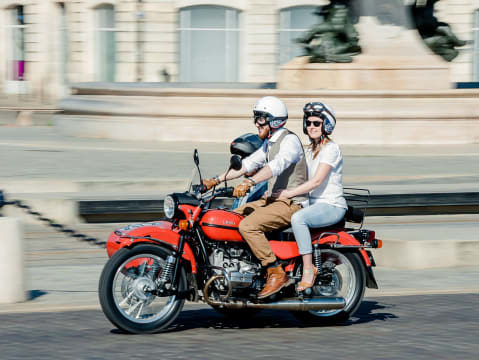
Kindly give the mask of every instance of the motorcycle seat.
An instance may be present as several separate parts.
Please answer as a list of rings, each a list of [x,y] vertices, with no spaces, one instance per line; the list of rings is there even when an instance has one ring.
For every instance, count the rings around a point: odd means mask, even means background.
[[[267,232],[265,234],[268,240],[285,241],[296,241],[294,237],[293,231],[291,227],[280,229]],[[316,228],[310,228],[311,233],[315,232],[319,232],[336,231],[344,228],[345,224],[345,219],[343,218],[342,220],[335,224],[329,226]]]
[[[314,228],[310,227],[310,232],[313,233],[333,231],[341,230],[345,228],[346,222],[361,223],[364,217],[364,213],[362,209],[355,208],[349,205],[343,220],[342,218],[338,223],[334,224],[324,227]],[[265,234],[268,240],[285,241],[295,241],[294,235],[291,227],[286,227],[284,228],[267,232]]]

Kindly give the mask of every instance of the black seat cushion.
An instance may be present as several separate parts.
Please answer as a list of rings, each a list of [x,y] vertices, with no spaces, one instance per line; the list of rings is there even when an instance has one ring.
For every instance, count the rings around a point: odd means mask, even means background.
[[[364,217],[364,213],[363,209],[359,208],[356,208],[352,206],[348,205],[348,208],[345,215],[345,220],[349,222],[360,223],[362,222]]]

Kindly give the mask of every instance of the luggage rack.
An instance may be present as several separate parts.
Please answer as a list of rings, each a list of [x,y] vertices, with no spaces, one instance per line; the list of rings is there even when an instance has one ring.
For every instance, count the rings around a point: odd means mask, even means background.
[[[367,208],[369,201],[370,193],[369,189],[348,187],[343,188],[345,198],[347,202],[348,206],[345,216],[346,226],[345,226],[348,231],[358,231],[362,229]]]
[[[359,248],[363,249],[368,248],[374,248],[378,247],[378,243],[376,241],[370,242],[371,231],[362,229],[370,196],[370,190],[362,188],[344,187],[343,189],[345,198],[348,206],[343,222],[346,232],[355,237],[362,245],[343,245],[339,243],[339,234],[336,232],[323,232],[318,239],[318,243],[323,237],[331,236],[335,236],[335,242],[328,244],[333,248]]]

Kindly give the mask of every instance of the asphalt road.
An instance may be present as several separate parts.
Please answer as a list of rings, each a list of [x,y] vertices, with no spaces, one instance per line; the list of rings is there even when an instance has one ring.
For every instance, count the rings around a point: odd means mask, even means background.
[[[305,327],[286,311],[263,311],[253,318],[238,321],[228,320],[208,307],[200,305],[187,305],[175,323],[165,333],[150,335],[127,335],[115,329],[99,310],[49,313],[0,314],[0,358],[6,360],[35,359],[142,359],[151,358],[174,359],[325,359],[329,358],[340,359],[477,359],[479,354],[479,329],[478,294],[409,296],[367,298],[355,316],[345,325],[324,327]]]

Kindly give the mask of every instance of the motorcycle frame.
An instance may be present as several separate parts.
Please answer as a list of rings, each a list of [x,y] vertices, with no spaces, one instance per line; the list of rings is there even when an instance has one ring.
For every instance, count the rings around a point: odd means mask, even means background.
[[[202,279],[207,279],[209,270],[213,268],[208,256],[208,249],[211,245],[206,239],[197,221],[200,216],[205,210],[205,205],[209,203],[201,201],[198,206],[186,205],[182,204],[178,208],[184,214],[190,225],[188,231],[179,229],[175,224],[175,221],[162,221],[172,225],[161,229],[160,233],[165,235],[170,234],[162,239],[157,238],[150,235],[151,230],[149,226],[135,228],[131,232],[136,234],[125,233],[118,230],[114,232],[122,240],[119,248],[128,247],[132,247],[145,242],[153,243],[167,247],[172,251],[172,255],[176,258],[172,279],[173,290],[177,289],[179,271],[182,260],[189,262],[192,273],[198,276],[198,263],[195,254],[201,254],[204,266],[200,266]],[[368,244],[362,244],[355,238],[343,229],[338,229],[338,232],[324,232],[320,234],[319,238],[313,240],[313,244],[317,242],[321,249],[328,248],[336,249],[339,251],[357,251],[361,256],[367,275],[367,281],[368,287],[378,288],[372,272],[372,264],[365,248],[373,248]],[[289,258],[293,266],[300,255],[298,254]],[[193,236],[196,240],[197,244],[189,241]],[[349,234],[347,239],[339,233]],[[332,236],[335,237],[335,241],[327,238]],[[280,241],[270,240],[274,243]]]

